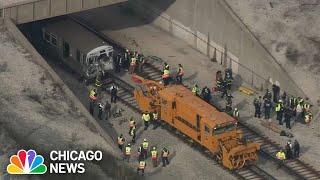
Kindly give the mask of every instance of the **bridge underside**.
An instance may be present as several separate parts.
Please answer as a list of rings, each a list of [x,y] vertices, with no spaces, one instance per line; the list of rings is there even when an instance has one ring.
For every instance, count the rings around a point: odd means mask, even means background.
[[[16,24],[21,24],[53,17],[82,11],[91,9],[110,5],[121,2],[128,1],[126,0],[25,0],[27,1],[22,1],[18,3],[12,4],[6,4],[2,7],[0,7],[0,16],[14,20]]]

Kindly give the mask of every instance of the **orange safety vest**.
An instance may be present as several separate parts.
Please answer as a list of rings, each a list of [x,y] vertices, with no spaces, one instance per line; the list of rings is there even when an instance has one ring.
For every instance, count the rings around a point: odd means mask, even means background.
[[[179,71],[178,75],[181,76],[185,75],[184,74],[183,68],[179,67]]]
[[[119,145],[123,145],[124,144],[123,139],[124,138],[118,137],[118,143]]]
[[[140,161],[139,164],[139,169],[144,169],[145,167],[145,161]]]

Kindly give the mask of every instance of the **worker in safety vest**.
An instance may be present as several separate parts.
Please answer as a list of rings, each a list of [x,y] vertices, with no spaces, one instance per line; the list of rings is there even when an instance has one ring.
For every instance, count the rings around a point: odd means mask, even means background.
[[[118,138],[118,146],[120,150],[123,150],[123,146],[125,142],[125,140],[122,134],[120,134],[120,136]]]
[[[143,154],[145,160],[147,157],[149,144],[147,140],[148,139],[144,139],[142,144],[143,150]]]
[[[91,91],[90,89],[89,96],[90,101],[89,104],[89,110],[91,115],[94,115],[94,106],[97,100],[97,93],[96,89],[92,89]]]
[[[284,162],[286,158],[285,152],[282,150],[280,150],[276,155],[276,157],[279,161],[279,166],[277,167],[281,167]]]
[[[90,89],[89,95],[89,99],[94,102],[96,102],[97,98],[97,90],[96,89],[92,89],[91,91]]]
[[[157,167],[158,153],[156,149],[156,147],[153,147],[151,151],[151,159],[153,163],[153,167]]]
[[[201,95],[200,94],[200,89],[196,83],[192,89],[192,93],[197,96]]]
[[[233,117],[238,120],[239,120],[239,112],[238,108],[235,108],[233,112]]]
[[[125,148],[123,161],[124,160],[128,160],[126,161],[129,162],[131,155],[131,145],[129,142]]]
[[[169,150],[168,152],[167,148],[164,147],[162,151],[162,159],[163,167],[164,167],[169,164],[168,155],[169,157]]]
[[[184,76],[184,72],[183,68],[181,64],[178,64],[179,67],[178,68],[177,76],[176,77],[176,81],[181,84],[182,84],[182,77]]]
[[[284,109],[282,100],[280,99],[276,105],[275,110],[277,114],[277,118],[275,118],[279,121],[279,125],[282,125],[283,123],[282,118],[283,120],[283,117]]]
[[[130,66],[129,73],[132,74],[135,72],[136,64],[137,64],[137,60],[135,56],[131,58]]]
[[[150,114],[147,112],[145,112],[144,114],[143,112],[142,119],[144,122],[145,127],[144,130],[147,130],[149,125],[150,118]]]
[[[165,61],[163,68],[163,73],[164,71],[165,70],[169,70],[170,68],[170,67]]]
[[[140,160],[142,161],[139,161],[139,164],[137,170],[138,175],[141,170],[142,176],[144,176],[144,171],[146,166],[146,162],[144,160]]]
[[[309,111],[308,113],[307,111],[304,117],[304,120],[307,125],[310,125],[310,123],[312,120],[313,116],[311,112]]]
[[[169,84],[170,78],[170,71],[167,69],[166,68],[163,72],[162,77],[162,79],[165,87],[166,86]]]
[[[98,89],[99,88],[102,86],[101,78],[101,75],[97,75],[95,79],[95,85]]]

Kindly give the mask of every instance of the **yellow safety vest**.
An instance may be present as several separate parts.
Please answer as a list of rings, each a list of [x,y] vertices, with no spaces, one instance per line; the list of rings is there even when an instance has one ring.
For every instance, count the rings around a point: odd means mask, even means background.
[[[276,155],[277,159],[281,160],[285,160],[286,159],[285,154],[284,152],[278,152]]]
[[[130,155],[131,153],[131,147],[126,147],[125,149],[125,153],[126,155]]]
[[[282,109],[281,108],[282,104],[280,103],[279,102],[276,106],[276,107],[275,111],[278,112]]]
[[[168,70],[164,70],[162,77],[163,78],[169,78],[170,76],[170,71]]]
[[[156,150],[152,150],[151,152],[151,156],[152,158],[156,158],[157,156],[157,151]]]
[[[150,115],[148,114],[144,114],[143,113],[142,118],[144,121],[149,121],[150,119]]]
[[[95,96],[96,92],[93,90],[91,90],[89,94],[89,98],[93,100],[97,99],[96,98]]]
[[[124,144],[123,139],[124,138],[118,137],[118,143],[119,145],[123,145]]]
[[[139,169],[144,169],[145,167],[145,161],[140,161],[139,164]]]
[[[198,87],[193,87],[192,89],[192,93],[197,94],[198,94],[198,90],[199,92]]]
[[[143,142],[142,145],[144,149],[147,149],[148,147],[148,142]]]

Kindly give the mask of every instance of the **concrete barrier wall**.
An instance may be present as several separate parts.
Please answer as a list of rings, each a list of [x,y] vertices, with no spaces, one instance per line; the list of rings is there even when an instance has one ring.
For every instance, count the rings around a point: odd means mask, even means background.
[[[13,4],[7,7],[0,7],[0,13],[3,13],[2,16],[13,19],[17,24],[20,24],[48,18],[77,12],[95,8],[109,5],[125,1],[126,0],[34,0],[32,1],[28,1],[21,4]]]
[[[270,77],[273,81],[280,81],[281,87],[291,94],[305,96],[304,92],[298,87],[292,79],[255,37],[250,31],[232,11],[225,2],[224,0],[175,0],[168,9],[162,9],[164,3],[172,0],[130,0],[130,6],[137,13],[145,18],[154,19],[153,24],[184,40],[189,44],[197,49],[204,54],[214,59],[219,63],[228,67],[232,67],[233,71],[241,76],[243,80],[257,88],[266,88]]]

